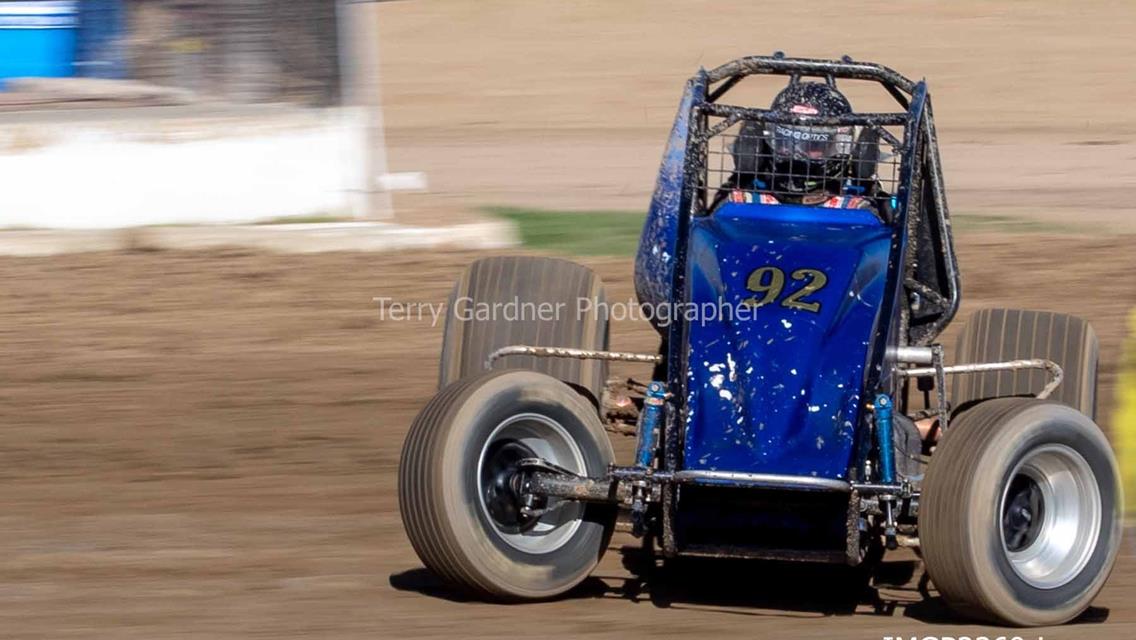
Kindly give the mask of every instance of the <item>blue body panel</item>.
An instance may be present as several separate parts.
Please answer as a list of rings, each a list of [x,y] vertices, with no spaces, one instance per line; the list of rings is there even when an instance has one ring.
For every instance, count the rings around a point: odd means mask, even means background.
[[[878,314],[885,295],[892,230],[868,211],[799,206],[726,203],[712,215],[693,219],[688,256],[690,302],[737,310],[734,317],[705,318],[688,323],[687,411],[681,468],[845,478],[852,459],[861,413],[865,368],[877,330]],[[746,289],[750,274],[760,267],[776,267],[784,274],[784,289],[772,302],[756,308],[743,306],[742,300],[762,295]],[[828,278],[824,286],[798,300],[821,305],[816,312],[785,305],[785,300],[811,280],[791,275],[800,268],[820,271]]]
[[[657,308],[670,300],[674,259],[687,143],[688,139],[690,113],[695,100],[697,83],[693,80],[687,83],[664,154],[641,237],[635,265],[635,282],[637,297],[641,304]]]

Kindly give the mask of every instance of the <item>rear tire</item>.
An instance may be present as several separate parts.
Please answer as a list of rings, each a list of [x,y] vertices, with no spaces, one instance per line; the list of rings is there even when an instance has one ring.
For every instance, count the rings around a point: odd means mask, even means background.
[[[439,378],[439,388],[466,377],[485,371],[488,355],[503,346],[520,345],[606,350],[608,346],[608,324],[606,314],[601,312],[606,302],[602,280],[586,267],[561,259],[521,256],[505,256],[479,259],[468,267],[451,292],[444,329]],[[525,356],[507,356],[495,362],[495,369],[524,369],[546,373],[587,393],[592,403],[598,406],[607,376],[608,367],[605,361]],[[551,315],[535,316],[542,309],[551,310]],[[527,306],[524,310],[517,310],[516,302]]]
[[[961,415],[946,433],[934,452],[923,484],[919,518],[920,541],[927,572],[945,601],[956,611],[971,618],[1016,626],[1060,625],[1083,613],[1103,586],[1116,560],[1122,525],[1118,468],[1107,440],[1099,428],[1084,415],[1063,404],[1027,398],[1005,398],[983,402]]]
[[[616,512],[614,505],[565,502],[558,510],[536,520],[519,515],[519,504],[511,478],[515,464],[520,458],[539,457],[584,476],[601,477],[614,459],[611,445],[595,411],[580,395],[561,382],[541,373],[516,370],[486,373],[446,387],[427,404],[412,425],[403,448],[399,472],[399,504],[405,530],[419,558],[433,573],[483,599],[511,601],[549,598],[564,593],[585,579],[601,558],[613,531]]]
[[[961,364],[1040,358],[1052,360],[1062,367],[1065,378],[1049,398],[1075,408],[1095,420],[1096,414],[1096,395],[1099,342],[1090,324],[1085,319],[1058,313],[1007,309],[982,309],[971,315],[960,337],[956,351],[956,363]],[[1048,373],[1039,369],[961,375],[954,380],[953,399],[957,408],[974,401],[1000,397],[1036,395],[1046,385]]]

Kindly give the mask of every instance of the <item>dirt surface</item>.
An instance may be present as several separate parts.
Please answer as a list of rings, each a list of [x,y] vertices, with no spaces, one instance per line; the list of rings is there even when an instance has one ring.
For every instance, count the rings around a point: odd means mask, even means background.
[[[935,600],[923,601],[911,586],[881,588],[885,617],[868,602],[842,596],[822,574],[777,574],[764,565],[699,563],[680,572],[647,571],[647,581],[631,578],[637,555],[619,552],[630,541],[618,536],[594,579],[565,601],[510,607],[464,602],[423,570],[402,533],[395,496],[396,464],[405,429],[432,392],[441,330],[421,322],[380,321],[373,296],[440,303],[471,254],[283,256],[232,252],[95,254],[37,259],[0,259],[0,506],[0,638],[549,638],[654,636],[800,638],[850,638],[1005,633],[958,625]],[[427,171],[431,192],[398,196],[399,215],[418,222],[463,219],[481,205],[526,205],[586,209],[644,209],[683,82],[698,67],[780,48],[796,55],[874,59],[931,82],[952,203],[957,213],[1073,223],[1095,237],[962,235],[966,312],[984,305],[1013,305],[1079,313],[1091,318],[1102,338],[1103,421],[1107,426],[1125,313],[1136,299],[1136,256],[1119,232],[1136,232],[1136,124],[1131,115],[1136,4],[1123,0],[1019,2],[809,2],[777,7],[749,0],[584,2],[434,0],[382,3],[383,98],[392,171]],[[1075,626],[1019,633],[1025,639],[1136,638],[1136,546],[1127,541],[1118,568],[1088,619]],[[593,260],[616,300],[633,295],[628,259]],[[654,349],[651,329],[618,322],[612,340],[620,349]],[[888,565],[899,583],[917,568],[902,554]]]
[[[433,0],[384,3],[380,11],[384,106],[392,171],[426,171],[432,192],[398,196],[400,213],[427,219],[450,218],[477,206],[502,204],[587,209],[642,209],[653,188],[655,172],[684,83],[700,66],[711,68],[737,57],[783,50],[790,55],[835,58],[843,54],[888,65],[909,77],[929,80],[951,201],[956,213],[1011,216],[1136,233],[1136,212],[1131,195],[1136,187],[1136,122],[1130,110],[1136,94],[1129,62],[1136,57],[1136,4],[1125,0],[1054,0],[1002,3],[920,0],[897,5],[894,1],[765,3],[742,0],[529,2],[522,0]],[[736,88],[731,101],[768,104],[778,83],[746,81]],[[895,108],[883,92],[842,85],[858,109]]]
[[[403,534],[394,493],[399,449],[409,423],[433,391],[440,331],[424,321],[381,320],[372,297],[386,296],[405,301],[442,302],[454,277],[475,255],[467,253],[285,256],[234,252],[89,254],[37,259],[0,259],[0,360],[0,419],[5,437],[0,449],[0,636],[7,638],[339,637],[500,637],[505,630],[540,629],[539,637],[739,634],[743,637],[875,638],[898,633],[939,634],[960,630],[935,599],[924,603],[912,587],[882,589],[884,601],[900,603],[891,616],[874,615],[872,605],[831,592],[824,577],[794,573],[796,589],[759,564],[697,564],[678,575],[655,572],[645,582],[631,578],[637,555],[618,552],[629,540],[618,536],[595,578],[571,599],[529,606],[496,606],[464,602],[422,569]],[[1121,240],[1033,238],[1030,244],[1008,237],[964,235],[961,248],[970,308],[1011,302],[1086,314],[1101,333],[1106,408],[1110,400],[1126,302],[1136,298],[1136,282],[1114,276],[1136,268],[1136,259]],[[1046,638],[1131,638],[1136,636],[1136,560],[1131,542],[1089,623],[1042,632]],[[632,296],[630,260],[594,259],[614,301]],[[622,349],[652,349],[654,333],[645,326],[623,321],[614,327],[613,343]],[[1097,256],[1072,270],[1053,270],[1034,242],[1059,256]],[[902,581],[915,565],[902,555],[889,568]],[[630,442],[616,442],[625,455]]]

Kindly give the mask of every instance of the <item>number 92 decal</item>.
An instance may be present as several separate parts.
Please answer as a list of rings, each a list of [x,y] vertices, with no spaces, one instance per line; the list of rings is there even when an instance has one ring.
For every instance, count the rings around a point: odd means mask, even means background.
[[[746,282],[747,291],[757,294],[741,300],[744,305],[754,308],[762,307],[777,301],[785,289],[786,273],[776,266],[763,266],[752,271],[748,276]],[[803,286],[779,299],[782,307],[818,313],[821,307],[820,301],[807,299],[827,285],[827,276],[817,269],[803,268],[791,272],[790,277],[795,281],[804,282]]]

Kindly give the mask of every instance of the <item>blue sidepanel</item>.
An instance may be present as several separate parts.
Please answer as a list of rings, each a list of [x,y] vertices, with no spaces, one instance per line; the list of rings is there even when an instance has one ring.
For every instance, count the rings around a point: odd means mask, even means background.
[[[725,311],[715,319],[702,312],[700,319],[689,323],[690,361],[687,373],[688,411],[682,468],[845,478],[860,421],[861,391],[869,350],[885,288],[892,231],[868,211],[793,206],[727,203],[711,216],[693,220],[689,258],[691,303],[716,305]],[[747,290],[747,280],[753,271],[765,266],[779,268],[784,275],[783,291],[768,304],[755,308],[742,305],[745,298],[763,299],[763,294]],[[800,268],[821,271],[828,280],[822,288],[798,299],[799,304],[820,303],[817,311],[786,307],[786,298],[813,280],[809,276],[793,277]],[[773,282],[769,271],[760,285]]]
[[[682,186],[690,115],[696,92],[700,94],[704,87],[695,79],[687,83],[661,163],[655,189],[641,236],[635,266],[635,282],[637,297],[640,303],[656,308],[669,301]]]

